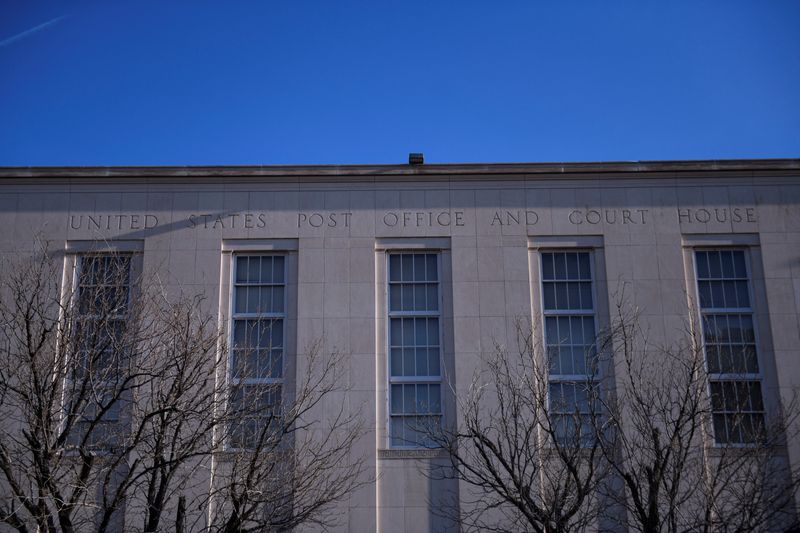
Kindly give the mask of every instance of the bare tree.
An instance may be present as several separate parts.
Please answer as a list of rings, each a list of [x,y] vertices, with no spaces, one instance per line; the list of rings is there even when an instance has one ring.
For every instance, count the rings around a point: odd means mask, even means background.
[[[159,286],[135,280],[131,254],[89,253],[79,258],[75,276],[61,275],[65,259],[42,251],[4,269],[0,296],[0,415],[5,421],[0,427],[0,521],[19,531],[116,531],[126,527],[147,531],[205,528],[202,509],[213,508],[211,527],[227,531],[286,529],[304,523],[329,524],[331,506],[371,480],[361,459],[353,456],[352,445],[363,433],[358,409],[330,405],[342,388],[341,354],[323,354],[320,342],[310,349],[296,380],[284,387],[264,386],[255,397],[229,386],[225,344],[214,317],[205,310],[202,298],[180,295],[172,299]],[[236,438],[240,439],[236,452],[228,445]],[[214,486],[208,488],[214,462]]]
[[[110,253],[84,255],[74,280],[67,274],[60,285],[62,262],[44,250],[16,265],[4,265],[0,301],[0,393],[4,423],[0,432],[0,482],[3,488],[0,519],[17,530],[63,531],[119,529],[124,506],[138,499],[147,509],[143,529],[155,532],[169,501],[186,481],[192,461],[210,454],[215,376],[214,362],[218,336],[214,323],[200,314],[198,300],[167,301],[160,293],[147,294],[132,276],[130,255]]]
[[[614,400],[604,402],[605,422],[600,440],[603,454],[624,486],[622,490],[607,495],[626,508],[629,528],[643,532],[784,530],[795,522],[794,500],[798,487],[797,471],[790,469],[785,447],[789,437],[787,429],[795,408],[791,405],[770,417],[757,418],[747,412],[755,409],[764,412],[760,390],[726,391],[727,401],[721,388],[709,380],[703,338],[698,324],[692,324],[668,346],[654,346],[640,326],[637,314],[621,301],[617,305],[615,322],[606,335],[606,342],[614,347],[609,352],[617,368]],[[729,443],[715,443],[713,423],[720,424],[727,415],[729,430],[738,436]],[[718,414],[722,402],[728,402],[728,415]],[[723,386],[736,388],[751,385],[728,382]]]
[[[124,506],[142,506],[144,519],[140,529],[146,532],[157,531],[171,508],[177,513],[176,522],[187,519],[177,505],[186,492],[194,495],[190,503],[205,502],[204,490],[190,481],[200,467],[207,470],[212,442],[211,435],[219,421],[213,413],[220,386],[216,381],[218,361],[216,353],[220,338],[215,322],[203,312],[200,298],[180,298],[172,303],[162,292],[146,295],[147,309],[146,319],[148,335],[140,340],[137,369],[148,377],[139,387],[130,408],[129,425],[118,429],[125,432],[120,439],[123,444],[112,456],[101,480],[100,518],[97,531],[113,528],[113,516]],[[170,521],[169,528],[176,525]]]
[[[32,526],[41,531],[76,531],[90,523],[97,502],[94,492],[99,473],[107,467],[106,454],[120,445],[117,423],[129,407],[134,391],[148,377],[139,372],[133,362],[135,341],[140,330],[135,311],[129,307],[129,258],[92,256],[78,281],[74,292],[57,284],[60,277],[56,264],[44,250],[23,264],[4,269],[0,318],[2,325],[3,347],[0,357],[0,385],[4,423],[0,439],[0,467],[7,490],[2,517],[5,522],[23,532]]]
[[[330,526],[336,522],[336,516],[331,513],[333,506],[361,487],[374,481],[361,457],[353,456],[353,446],[364,433],[359,406],[349,409],[344,402],[334,405],[344,391],[342,369],[346,367],[341,353],[323,353],[321,342],[317,341],[307,349],[303,367],[295,370],[299,378],[295,384],[262,386],[254,391],[231,390],[224,416],[226,424],[218,428],[218,447],[215,460],[210,523],[213,530],[228,533],[254,531],[284,531],[302,525]]]
[[[598,515],[597,488],[605,481],[606,471],[599,444],[593,432],[599,424],[597,407],[600,391],[593,379],[573,384],[574,395],[564,394],[551,400],[548,390],[548,362],[529,328],[518,322],[519,349],[512,353],[499,346],[485,358],[484,369],[476,372],[466,394],[457,400],[460,416],[458,428],[427,431],[432,442],[446,451],[450,459],[449,467],[436,470],[434,476],[457,478],[464,486],[458,519],[465,530],[556,532],[579,531],[593,525]]]
[[[574,531],[590,528],[652,532],[711,531],[741,532],[761,530],[784,531],[797,526],[795,502],[800,482],[797,469],[790,466],[786,446],[796,435],[790,432],[798,416],[795,402],[781,405],[777,394],[746,381],[712,379],[708,371],[706,344],[733,335],[728,331],[715,333],[691,323],[665,346],[650,342],[635,310],[626,304],[622,295],[611,325],[597,335],[590,380],[585,383],[581,397],[567,396],[550,386],[552,355],[545,356],[534,335],[522,335],[516,354],[497,347],[474,377],[466,393],[457,398],[460,414],[458,428],[427,428],[433,442],[447,451],[451,465],[435,475],[456,478],[468,489],[463,491],[459,518],[464,529],[495,531]],[[714,434],[724,430],[727,441]]]

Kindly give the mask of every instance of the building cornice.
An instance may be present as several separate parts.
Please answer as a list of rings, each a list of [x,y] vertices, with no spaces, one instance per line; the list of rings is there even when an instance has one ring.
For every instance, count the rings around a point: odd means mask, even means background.
[[[689,175],[727,175],[744,176],[767,175],[794,175],[800,173],[800,159],[735,159],[731,160],[695,160],[552,163],[493,163],[398,165],[281,165],[259,166],[94,166],[0,167],[0,179],[39,178],[43,179],[62,178],[165,178],[233,178],[303,181],[353,179],[360,181],[405,180],[423,177],[429,179],[456,178],[463,179],[511,179],[584,178],[655,177],[681,177]]]

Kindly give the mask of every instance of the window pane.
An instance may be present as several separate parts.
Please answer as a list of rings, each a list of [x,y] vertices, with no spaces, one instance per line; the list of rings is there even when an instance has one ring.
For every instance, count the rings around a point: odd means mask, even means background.
[[[402,318],[390,318],[390,346],[402,346]]]
[[[261,257],[250,257],[248,262],[247,275],[246,281],[249,283],[259,283],[260,279],[260,267]]]
[[[543,291],[544,309],[556,309],[555,294],[555,287],[553,283],[549,282],[543,284]]]
[[[429,412],[432,413],[437,414],[441,413],[441,386],[438,384],[433,384],[429,386]]]
[[[398,254],[389,254],[389,280],[393,282],[400,281],[401,277],[401,256]]]
[[[285,256],[272,256],[273,264],[272,268],[273,276],[272,283],[285,284]]]
[[[569,309],[568,300],[567,288],[567,284],[563,282],[557,282],[555,285],[556,292],[554,309]]]
[[[426,281],[426,259],[425,255],[421,254],[413,254],[414,264],[414,270],[413,279],[416,281]]]
[[[426,348],[417,348],[415,351],[416,354],[415,359],[415,376],[428,376],[428,354]]]
[[[719,279],[722,274],[719,252],[713,251],[708,253],[709,273],[709,277],[713,279]]]
[[[439,323],[437,318],[429,318],[427,321],[428,333],[427,331],[428,341],[429,345],[434,346],[439,346]]]
[[[413,281],[413,255],[409,254],[402,254],[401,257],[402,266],[401,269],[401,279],[404,281]]]
[[[391,385],[391,414],[401,414],[403,411],[403,392],[402,385]]]
[[[389,286],[389,307],[390,311],[402,310],[401,301],[401,286],[398,284],[393,284]]]
[[[440,353],[438,349],[432,348],[428,350],[428,362],[429,374],[427,375],[434,376],[441,376],[440,365]]]
[[[419,346],[425,346],[428,344],[427,339],[427,323],[425,318],[417,318],[413,319],[414,324],[414,333],[415,331],[414,345]]]
[[[432,284],[427,284],[427,310],[433,311],[437,311],[439,306],[438,297],[438,285]]]
[[[279,313],[283,313],[285,310],[285,301],[284,294],[285,288],[282,286],[277,286],[272,288],[272,312]]]
[[[427,309],[427,303],[426,286],[423,284],[417,284],[413,285],[414,301],[413,305],[411,309],[418,311],[423,311]]]
[[[542,272],[543,280],[550,280],[554,279],[553,253],[543,253],[542,256]]]
[[[748,284],[746,281],[738,281],[734,283],[736,288],[735,288],[737,295],[737,307],[744,308],[750,307],[750,300]]]
[[[403,376],[402,367],[402,349],[396,348],[390,348],[390,360],[391,376]]]
[[[708,258],[707,253],[699,250],[696,254],[696,262],[698,275],[698,279],[705,279],[709,277],[709,273]]]
[[[437,255],[433,254],[429,254],[426,256],[427,260],[427,274],[426,278],[430,281],[438,281],[438,266]]]
[[[566,254],[566,259],[567,279],[574,280],[579,279],[578,272],[578,259],[577,254],[573,253]]]
[[[744,256],[744,252],[740,250],[733,251],[734,275],[737,278],[748,278],[748,276]]]
[[[403,376],[415,376],[415,348],[403,348]]]
[[[722,269],[722,277],[729,279],[735,277],[734,274],[733,256],[730,250],[720,252],[720,256]]]
[[[578,254],[579,260],[580,279],[585,280],[591,280],[591,270],[589,258],[589,253],[585,252]]]
[[[414,285],[408,284],[401,284],[401,310],[409,311],[414,310],[413,305],[413,293]]]

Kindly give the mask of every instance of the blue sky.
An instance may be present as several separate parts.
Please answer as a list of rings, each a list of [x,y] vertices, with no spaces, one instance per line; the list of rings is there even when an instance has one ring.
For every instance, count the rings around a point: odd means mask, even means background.
[[[424,151],[427,162],[581,161],[800,157],[800,3],[796,1],[519,1],[257,1],[128,2],[0,0],[0,165],[136,165],[405,163],[409,151]]]

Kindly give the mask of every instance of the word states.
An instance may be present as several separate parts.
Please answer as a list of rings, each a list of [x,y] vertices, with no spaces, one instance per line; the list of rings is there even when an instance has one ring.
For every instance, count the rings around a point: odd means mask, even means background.
[[[247,213],[213,214],[190,214],[188,220],[188,228],[216,229],[224,229],[229,228],[233,229],[240,228],[250,229],[266,227],[266,213]]]

